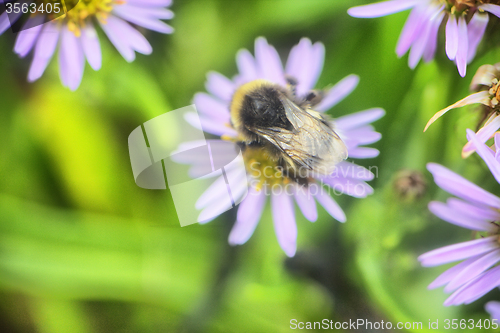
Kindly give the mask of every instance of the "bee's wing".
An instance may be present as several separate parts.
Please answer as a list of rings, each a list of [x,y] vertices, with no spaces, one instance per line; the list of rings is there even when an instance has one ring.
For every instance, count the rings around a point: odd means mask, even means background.
[[[256,129],[256,131],[284,152],[297,164],[321,174],[328,174],[332,172],[336,164],[347,158],[347,149],[344,143],[328,123],[324,120],[320,114],[316,116],[300,108],[286,97],[280,96],[282,102],[288,119],[295,128],[291,131],[276,127],[265,129]]]

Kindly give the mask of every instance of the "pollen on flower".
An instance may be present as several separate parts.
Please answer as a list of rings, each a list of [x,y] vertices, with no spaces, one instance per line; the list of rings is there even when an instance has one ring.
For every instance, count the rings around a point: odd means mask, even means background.
[[[449,11],[453,14],[458,13],[462,13],[470,8],[471,8],[477,5],[477,1],[473,0],[447,0],[449,1],[445,1],[448,5]]]
[[[472,80],[471,85],[471,90],[476,91],[483,91],[487,90],[489,95],[490,101],[490,107],[496,111],[496,107],[499,103],[500,97],[500,84],[499,80],[500,76],[500,63],[493,65],[484,65],[480,67],[475,75]]]
[[[428,122],[424,130],[424,133],[430,125],[447,112],[452,109],[478,103],[486,106],[486,117],[490,116],[490,120],[487,121],[485,125],[489,124],[493,118],[500,113],[500,108],[499,104],[500,98],[500,84],[499,80],[500,76],[500,63],[493,65],[484,65],[479,68],[471,81],[470,90],[476,92],[437,112]]]
[[[101,23],[105,24],[109,14],[113,9],[114,6],[119,5],[123,5],[127,1],[123,0],[64,0],[62,5],[68,8],[72,8],[70,11],[66,10],[66,15],[59,16],[56,20],[67,24],[69,30],[73,32],[78,38],[81,34],[81,28],[86,26],[87,20],[93,17],[97,18]],[[37,0],[37,3],[46,3],[59,2],[53,0]]]
[[[267,153],[261,148],[246,147],[243,151],[243,156],[247,170],[251,177],[257,181],[257,190],[265,186],[273,186],[277,184],[285,184],[287,177],[284,175],[283,168],[278,165],[277,161],[269,157]]]

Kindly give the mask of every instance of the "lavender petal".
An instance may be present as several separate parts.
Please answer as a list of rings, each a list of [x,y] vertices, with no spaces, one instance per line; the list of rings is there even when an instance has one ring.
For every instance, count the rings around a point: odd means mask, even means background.
[[[491,290],[499,285],[500,277],[500,266],[496,266],[498,267],[493,268],[479,276],[462,287],[449,297],[444,303],[446,306],[451,305],[468,304],[478,299],[487,293]]]
[[[493,230],[495,226],[490,223],[486,221],[475,218],[465,215],[459,210],[454,209],[443,203],[434,201],[429,203],[429,210],[435,215],[441,219],[458,226],[472,230],[481,231],[489,231]]]
[[[478,8],[488,12],[500,18],[500,6],[492,4],[482,4],[478,6]]]
[[[491,301],[485,304],[485,309],[490,315],[492,319],[497,319],[495,320],[500,321],[500,302],[496,301]]]
[[[227,102],[231,101],[232,96],[236,88],[233,82],[221,74],[214,72],[209,72],[207,75],[207,79],[206,88],[209,92],[221,100]]]
[[[457,54],[459,41],[459,36],[457,20],[455,15],[450,15],[447,22],[446,27],[446,54],[450,60],[454,60]]]
[[[321,187],[320,187],[317,194],[315,194],[316,199],[325,209],[328,213],[338,221],[343,223],[347,220],[345,214],[338,204],[335,201],[328,193],[325,193],[325,190]]]
[[[450,292],[458,288],[464,284],[470,281],[497,263],[500,259],[500,249],[498,249],[489,253],[488,253],[475,261],[465,268],[453,278],[450,282],[445,288],[445,292]]]
[[[224,123],[229,123],[230,119],[230,115],[228,107],[226,103],[220,101],[208,94],[204,93],[197,93],[194,97],[194,101],[193,101],[196,106],[198,111],[209,118],[214,118],[212,119],[218,120]]]
[[[468,27],[468,37],[469,47],[467,59],[469,64],[472,61],[476,54],[478,46],[483,38],[485,31],[489,21],[489,17],[488,14],[477,11],[473,16],[469,22]]]
[[[467,267],[479,258],[481,257],[479,256],[475,256],[464,261],[450,268],[438,276],[434,281],[429,284],[428,289],[434,289],[438,287],[440,287],[448,283],[449,282],[459,273],[465,268]]]
[[[458,45],[458,49],[456,55],[456,60],[459,73],[463,78],[466,74],[466,70],[468,57],[468,33],[467,24],[464,17],[462,15],[458,21],[458,38],[459,40]]]
[[[282,64],[278,54],[275,48],[268,44],[267,40],[262,37],[256,38],[255,47],[255,57],[259,68],[260,74],[263,78],[280,85],[285,87],[286,83]]]
[[[293,204],[290,196],[284,190],[279,194],[273,194],[271,197],[271,206],[272,210],[274,227],[278,242],[287,256],[292,257],[295,255],[296,249],[297,229],[295,221],[294,210]]]
[[[394,0],[388,1],[380,2],[368,5],[353,7],[348,9],[348,15],[359,18],[372,18],[384,16],[396,13],[402,11],[406,10],[418,4],[419,0]]]
[[[474,146],[476,151],[485,162],[496,180],[500,183],[500,165],[499,161],[497,161],[495,157],[495,153],[485,144],[480,141],[474,132],[467,128],[467,136]]]
[[[450,245],[425,253],[417,258],[421,262],[422,266],[435,266],[456,261],[461,260],[482,254],[497,249],[498,245],[496,242],[496,236],[492,236],[488,237]]]
[[[359,77],[356,75],[349,75],[338,82],[335,86],[328,90],[323,100],[314,108],[318,111],[323,112],[328,110],[342,100],[347,96],[355,89],[359,82]]]
[[[240,245],[246,243],[253,233],[260,219],[265,206],[266,198],[264,191],[258,191],[252,186],[247,196],[240,204],[238,209],[236,222],[231,231],[229,237],[229,245]]]
[[[317,211],[316,203],[313,196],[307,188],[303,187],[298,188],[294,196],[297,203],[302,213],[306,219],[312,222],[316,221],[318,216]]]
[[[102,60],[101,50],[99,41],[97,33],[93,25],[88,23],[85,27],[82,27],[81,36],[82,47],[86,58],[89,64],[93,69],[97,71],[101,68]]]
[[[427,164],[427,168],[433,175],[436,184],[444,190],[456,196],[471,202],[480,204],[481,205],[486,205],[497,208],[500,208],[500,198],[486,191],[446,168],[438,164],[432,163]]]
[[[57,46],[58,41],[60,32],[56,25],[52,22],[47,22],[44,26],[39,38],[38,39],[35,48],[33,60],[30,69],[28,73],[28,81],[32,82],[36,80],[41,77],[46,68],[48,64],[52,58]]]
[[[385,115],[385,111],[379,107],[370,109],[358,112],[348,115],[340,117],[335,120],[335,124],[338,129],[344,132],[347,132],[355,128],[360,127],[373,122],[379,119]]]

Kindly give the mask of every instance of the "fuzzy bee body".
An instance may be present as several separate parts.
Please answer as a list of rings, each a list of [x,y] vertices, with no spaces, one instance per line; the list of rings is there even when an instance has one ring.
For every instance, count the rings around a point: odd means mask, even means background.
[[[322,99],[322,94],[313,91],[300,101],[295,95],[293,86],[289,89],[264,80],[256,80],[243,85],[235,92],[231,104],[231,120],[233,127],[237,130],[244,145],[255,147],[261,147],[270,158],[276,160],[286,169],[305,171],[307,175],[313,173],[324,175],[330,174],[334,169],[336,164],[347,158],[347,148],[334,129],[333,123],[329,117],[311,109]]]

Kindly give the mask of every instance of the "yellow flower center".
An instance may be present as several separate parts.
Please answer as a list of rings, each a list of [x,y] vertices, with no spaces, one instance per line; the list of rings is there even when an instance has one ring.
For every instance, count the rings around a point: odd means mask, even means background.
[[[259,147],[246,147],[243,151],[243,156],[247,170],[253,179],[258,181],[257,188],[258,190],[264,186],[273,186],[279,184],[286,184],[290,182],[290,180],[284,173],[285,170],[270,156],[269,156],[265,150]]]
[[[95,17],[101,22],[105,24],[109,14],[115,5],[121,5],[125,3],[125,0],[49,0],[36,0],[36,4],[53,4],[62,3],[62,9],[63,15],[59,15],[54,13],[47,13],[50,19],[51,16],[60,22],[67,24],[68,28],[78,37],[81,35],[81,28],[85,26],[90,18]],[[67,9],[67,14],[64,16],[65,9]]]
[[[482,4],[488,3],[492,3],[496,4],[500,3],[500,1],[496,0],[440,0],[441,3],[445,5],[446,10],[450,13],[454,15],[466,15],[470,20],[471,15],[468,15],[469,13],[472,14],[476,11],[478,6]]]

